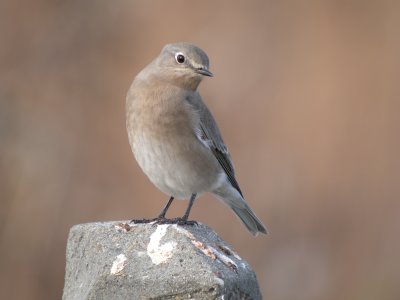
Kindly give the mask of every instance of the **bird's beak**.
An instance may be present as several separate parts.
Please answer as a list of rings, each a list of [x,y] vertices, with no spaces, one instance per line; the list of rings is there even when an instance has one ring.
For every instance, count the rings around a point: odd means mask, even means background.
[[[206,76],[213,77],[213,75],[207,68],[203,67],[200,68],[197,68],[196,71],[199,75],[200,74]]]

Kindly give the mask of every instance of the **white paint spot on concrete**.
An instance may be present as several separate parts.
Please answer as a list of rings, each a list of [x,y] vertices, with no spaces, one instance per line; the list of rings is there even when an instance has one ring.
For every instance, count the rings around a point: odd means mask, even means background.
[[[147,253],[143,251],[138,251],[137,254],[138,257],[141,257],[146,255]]]
[[[226,246],[224,246],[225,248],[229,250],[234,257],[238,260],[242,260],[242,258],[234,251],[228,247]]]
[[[215,254],[208,246],[201,242],[196,240],[191,240],[192,244],[196,246],[199,249],[206,255],[209,257],[214,260],[217,258]]]
[[[237,268],[237,264],[230,258],[226,255],[220,251],[211,246],[209,246],[209,247],[219,260],[227,266],[230,267],[234,267],[236,270]]]
[[[224,286],[224,280],[218,277],[216,277],[214,278],[217,284],[222,287]]]
[[[232,251],[231,251],[235,258],[239,260],[243,260],[242,259],[236,252]]]
[[[170,225],[158,225],[155,231],[150,237],[150,241],[147,247],[147,253],[150,257],[153,263],[157,265],[165,262],[169,260],[173,255],[176,246],[176,242],[171,241],[163,244],[159,244],[161,240],[165,235],[169,226]]]
[[[130,225],[132,224],[126,223],[117,223],[119,224],[115,224],[114,227],[118,232],[122,232],[126,233],[130,231],[131,230],[133,226]]]
[[[174,226],[174,230],[175,228],[178,232],[182,233],[188,237],[193,240],[195,240],[195,238],[193,234],[187,230],[182,227],[183,226],[179,226],[175,224],[171,226]]]
[[[125,255],[123,254],[119,254],[121,255],[118,255],[112,265],[110,272],[113,275],[120,275],[120,274],[124,268],[125,267],[125,263],[127,259]]]

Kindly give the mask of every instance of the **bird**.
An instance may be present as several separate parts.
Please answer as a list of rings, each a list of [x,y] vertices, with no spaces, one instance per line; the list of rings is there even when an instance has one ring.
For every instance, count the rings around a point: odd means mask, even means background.
[[[245,201],[243,194],[235,177],[235,173],[230,154],[224,142],[219,128],[210,111],[203,101],[197,89],[203,78],[214,76],[209,69],[209,58],[203,50],[190,43],[180,42],[165,45],[158,56],[136,75],[128,91],[126,98],[126,124],[130,146],[139,166],[153,184],[170,198],[158,217],[153,220],[163,223],[174,220],[179,224],[190,224],[188,218],[195,199],[200,195],[207,192],[211,193],[229,207],[243,223],[250,233],[255,236],[259,233],[268,234],[267,229]],[[190,200],[184,215],[180,218],[172,219],[165,218],[166,213],[174,199]]]

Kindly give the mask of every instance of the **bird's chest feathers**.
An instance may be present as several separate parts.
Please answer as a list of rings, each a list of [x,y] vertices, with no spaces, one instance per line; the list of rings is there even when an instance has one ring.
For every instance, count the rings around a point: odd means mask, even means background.
[[[134,124],[135,130],[133,145],[133,151],[140,165],[144,168],[151,167],[148,165],[161,160],[166,160],[170,159],[175,160],[180,155],[179,151],[187,151],[190,146],[186,142],[192,140],[200,121],[197,114],[188,103],[184,100],[167,99],[158,101],[145,106],[140,113],[135,116]]]

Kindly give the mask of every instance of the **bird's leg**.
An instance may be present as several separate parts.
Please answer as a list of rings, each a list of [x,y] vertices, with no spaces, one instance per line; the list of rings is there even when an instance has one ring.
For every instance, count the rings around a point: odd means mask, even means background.
[[[183,217],[182,218],[183,221],[187,221],[192,207],[195,199],[196,198],[196,194],[192,194],[186,211]]]
[[[172,203],[175,197],[171,196],[168,202],[165,206],[161,212],[158,217],[151,219],[134,219],[129,222],[138,224],[154,222],[155,220],[155,222],[161,224],[166,222],[164,221],[168,221],[165,217],[167,211]]]
[[[188,221],[188,219],[189,215],[197,194],[192,194],[187,208],[185,213],[183,217],[171,219],[166,219],[165,217],[166,213],[168,210],[174,199],[172,195],[158,217],[153,219],[151,219],[131,220],[131,223],[146,223],[155,222],[155,224],[169,224],[190,225],[195,225],[198,223],[195,221]]]
[[[193,225],[198,223],[195,221],[188,221],[188,219],[191,209],[196,198],[197,194],[192,194],[186,211],[183,217],[179,218],[177,223],[181,225]]]
[[[167,211],[172,203],[174,199],[174,198],[175,197],[171,196],[168,202],[163,209],[160,214],[156,219],[164,219]]]

